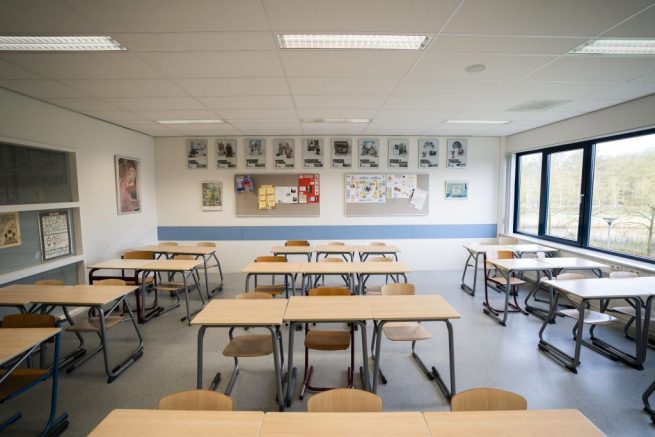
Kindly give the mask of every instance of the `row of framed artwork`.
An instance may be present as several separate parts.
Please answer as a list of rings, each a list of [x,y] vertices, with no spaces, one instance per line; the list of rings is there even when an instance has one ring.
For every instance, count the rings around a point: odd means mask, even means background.
[[[330,166],[334,168],[354,168],[354,150],[357,150],[359,168],[380,168],[380,143],[378,138],[364,138],[358,139],[356,148],[351,138],[330,138]],[[303,168],[321,168],[326,167],[327,154],[323,138],[314,137],[301,139]],[[209,165],[209,141],[205,139],[187,139],[186,144],[186,159],[188,169],[207,169]],[[274,168],[295,169],[296,155],[296,144],[293,138],[275,138],[273,142]],[[238,139],[220,138],[214,141],[217,168],[237,168],[238,154]],[[258,138],[246,139],[244,140],[245,154],[245,168],[266,168],[267,156],[266,139]],[[388,138],[388,168],[408,168],[410,143],[408,138]],[[435,138],[419,138],[418,143],[418,168],[435,168],[439,166],[439,140]],[[468,144],[465,138],[447,139],[447,155],[446,164],[447,168],[466,168],[468,161]]]

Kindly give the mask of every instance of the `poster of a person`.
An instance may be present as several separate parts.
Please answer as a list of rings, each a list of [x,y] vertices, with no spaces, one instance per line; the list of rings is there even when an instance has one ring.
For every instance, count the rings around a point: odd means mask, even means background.
[[[187,167],[190,169],[206,169],[208,166],[208,141],[205,139],[187,139],[187,145],[186,149],[187,153]]]
[[[284,139],[276,139],[274,142],[275,158],[274,156],[275,164],[276,168],[295,168],[295,143],[294,139],[290,138],[286,138]]]
[[[322,138],[305,138],[302,140],[303,166],[306,168],[322,168],[324,165],[324,160],[323,155],[324,151],[323,140]]]
[[[367,139],[359,139],[359,168],[379,168],[379,143],[377,139],[365,138]]]
[[[118,214],[141,212],[140,199],[140,176],[139,171],[140,169],[139,160],[134,158],[115,156],[115,167],[117,191],[117,198]]]
[[[218,168],[237,168],[237,139],[216,139],[217,165]]]

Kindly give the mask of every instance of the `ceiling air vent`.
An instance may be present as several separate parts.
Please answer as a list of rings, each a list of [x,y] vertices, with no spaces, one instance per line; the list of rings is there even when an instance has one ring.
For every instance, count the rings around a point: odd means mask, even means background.
[[[530,100],[509,109],[507,111],[517,112],[530,111],[545,111],[564,104],[569,102],[572,100]]]

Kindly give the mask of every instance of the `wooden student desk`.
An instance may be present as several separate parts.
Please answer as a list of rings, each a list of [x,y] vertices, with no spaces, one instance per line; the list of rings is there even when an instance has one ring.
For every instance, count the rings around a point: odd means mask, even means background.
[[[312,246],[274,246],[270,252],[275,256],[285,256],[285,258],[290,255],[301,255],[306,256],[308,262],[310,262],[312,257],[313,250]]]
[[[364,246],[356,246],[357,251],[359,255],[359,261],[365,261],[371,255],[385,256],[389,255],[393,257],[395,261],[398,261],[398,256],[397,254],[401,251],[398,247],[390,245],[366,245]]]
[[[251,262],[241,271],[246,273],[245,282],[245,292],[249,291],[250,278],[255,277],[255,287],[258,276],[272,276],[279,275],[285,277],[286,291],[286,296],[288,299],[288,291],[290,288],[294,294],[295,292],[295,281],[301,265],[301,263],[279,262]]]
[[[429,378],[434,378],[440,390],[448,400],[456,393],[455,378],[454,345],[453,330],[450,320],[462,318],[459,313],[439,295],[392,295],[390,296],[371,296],[367,297],[372,316],[375,321],[375,330],[376,348],[374,366],[372,392],[376,394],[381,358],[381,347],[384,325],[389,322],[406,322],[437,321],[444,322],[448,331],[449,355],[449,369],[450,389],[445,383],[434,365],[430,372],[418,356],[413,355],[419,365]]]
[[[365,291],[365,284],[370,276],[377,275],[387,276],[388,275],[395,276],[397,281],[399,276],[402,276],[404,282],[407,283],[407,278],[406,274],[411,272],[412,270],[407,263],[396,261],[394,262],[360,262],[352,263],[356,269],[358,280],[358,293],[363,295]]]
[[[369,390],[368,361],[366,331],[366,320],[371,320],[372,316],[366,296],[295,296],[289,299],[283,320],[289,322],[289,337],[286,406],[291,406],[295,383],[296,370],[293,366],[293,355],[294,337],[297,325],[304,323],[354,323],[359,325],[362,343],[363,377],[365,384],[365,389]]]
[[[216,256],[217,247],[205,246],[183,245],[149,245],[133,249],[131,250],[152,252],[158,254],[162,254],[169,258],[178,255],[191,255],[202,259],[204,270],[205,282],[208,300],[210,298],[223,289],[224,278],[220,262]],[[220,282],[216,287],[210,288],[208,277],[208,263],[212,258],[215,260],[219,272]]]
[[[287,299],[223,299],[211,301],[192,321],[191,325],[200,326],[198,334],[197,373],[197,389],[203,388],[203,368],[204,336],[207,328],[261,327],[269,330],[273,346],[273,356],[276,380],[277,396],[280,409],[284,409],[283,381],[282,372],[283,363],[282,344],[280,329],[287,304]],[[221,373],[217,373],[210,385],[210,389],[214,390],[220,382]],[[233,373],[226,391],[229,392],[236,381],[237,373]]]
[[[230,436],[257,437],[260,432],[261,424],[264,418],[264,412],[234,411],[192,411],[115,409],[88,435],[95,437],[136,436],[184,436],[205,437]]]
[[[306,263],[302,263],[299,269],[299,273],[301,273],[301,288],[305,295],[308,290],[312,288],[316,278],[322,276],[340,276],[346,279],[347,277],[352,295],[357,293],[356,283],[357,263],[347,262],[310,262]]]
[[[559,437],[592,437],[604,435],[593,423],[577,410],[525,410],[521,411],[485,411],[463,412],[425,412],[423,416],[433,436],[459,437],[464,436],[508,436],[550,437],[555,435]]]
[[[49,419],[41,435],[57,435],[68,427],[68,415],[64,413],[56,418],[58,388],[60,343],[61,328],[52,328],[6,328],[0,329],[0,366],[18,357],[18,360],[7,369],[6,373],[0,376],[0,385],[11,376],[21,363],[27,359],[39,346],[44,341],[54,336],[55,340],[53,368],[37,380],[42,381],[52,376],[52,382]],[[16,413],[0,425],[0,433],[21,417],[21,413]]]
[[[266,413],[259,437],[293,437],[310,436],[323,437],[346,436],[373,437],[388,436],[419,437],[430,437],[430,432],[422,414],[418,412],[340,413],[328,413],[289,412],[285,413]]]
[[[311,247],[315,255],[315,260],[318,261],[321,256],[326,257],[330,255],[339,255],[343,257],[346,261],[354,261],[354,256],[357,251],[357,246],[339,245],[319,245]]]

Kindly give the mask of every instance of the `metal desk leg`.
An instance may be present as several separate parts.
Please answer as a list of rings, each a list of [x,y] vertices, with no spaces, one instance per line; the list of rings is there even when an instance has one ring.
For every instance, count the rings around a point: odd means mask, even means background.
[[[355,322],[360,326],[362,346],[362,353],[363,365],[359,368],[364,370],[362,375],[364,382],[363,390],[371,391],[369,372],[368,361],[368,354],[366,321]],[[355,369],[352,369],[353,373],[355,372]]]
[[[465,263],[464,270],[462,275],[461,284],[461,289],[468,294],[474,297],[477,283],[478,266],[479,260],[479,256],[484,252],[479,252],[475,254],[469,250],[469,255]],[[465,283],[465,279],[468,267],[470,267],[469,261],[470,261],[472,257],[474,259],[473,282],[472,288]]]
[[[223,290],[223,284],[224,282],[222,269],[219,261],[217,257],[215,251],[207,256],[203,255],[203,259],[205,272],[205,280],[207,288],[207,296],[208,300],[219,292]],[[207,261],[207,257],[211,258],[212,256],[216,260],[216,264],[219,271],[220,282],[216,288],[210,290],[208,278]]]
[[[185,295],[186,311],[186,315],[179,320],[183,321],[187,321],[189,327],[191,323],[191,316],[195,315],[204,308],[205,304],[204,298],[200,289],[199,284],[196,279],[193,273],[195,271],[191,270],[188,274],[186,272],[182,272]],[[190,313],[189,302],[189,296],[188,298],[189,290],[187,278],[192,277],[198,292],[199,296],[202,302],[200,308]]]
[[[651,414],[651,418],[655,423],[655,412],[650,405],[649,401],[649,397],[655,392],[655,381],[653,381],[653,382],[646,390],[643,394],[642,397],[642,401],[644,405],[644,411],[646,411],[650,416]]]
[[[295,382],[297,369],[293,367],[293,355],[294,335],[296,330],[296,326],[298,323],[291,321],[289,323],[289,339],[288,354],[287,377],[286,396],[285,403],[286,407],[290,407],[292,403],[293,393],[295,386]]]
[[[506,322],[508,317],[509,303],[509,296],[511,288],[511,280],[512,270],[504,271],[497,269],[503,276],[506,280],[506,285],[504,290],[505,298],[503,314],[502,318],[499,317],[499,312],[493,308],[486,301],[483,310],[484,313],[497,320],[502,326],[506,326]],[[487,295],[487,277],[484,278],[485,284],[485,298]]]
[[[116,378],[143,355],[143,338],[138,328],[138,325],[130,308],[125,302],[125,297],[121,298],[114,307],[114,308],[123,303],[128,312],[129,316],[139,340],[139,344],[135,349],[124,361],[117,365],[112,369],[110,369],[110,358],[109,343],[107,338],[107,334],[104,309],[100,306],[96,307],[99,313],[100,335],[104,359],[105,370],[108,377],[107,383],[113,382]]]
[[[204,338],[205,332],[207,327],[203,325],[204,326],[200,326],[198,333],[197,348],[197,382],[196,386],[198,390],[203,388],[202,380],[203,378],[203,364],[204,342]]]
[[[273,349],[277,394],[277,400],[280,412],[284,410],[285,404],[282,377],[282,372],[281,368],[283,365],[281,353],[281,339],[279,330],[273,326],[268,326],[267,328],[271,334]]]
[[[543,334],[550,321],[555,315],[555,311],[558,305],[560,294],[558,291],[554,291],[553,287],[549,287],[551,294],[551,302],[549,314],[544,320],[541,328],[539,332],[539,339],[538,348],[556,361],[563,365],[573,373],[577,373],[577,366],[579,365],[580,351],[582,343],[583,320],[586,303],[583,299],[578,308],[579,314],[579,318],[577,322],[576,338],[575,339],[576,343],[574,356],[572,357],[543,338]]]

